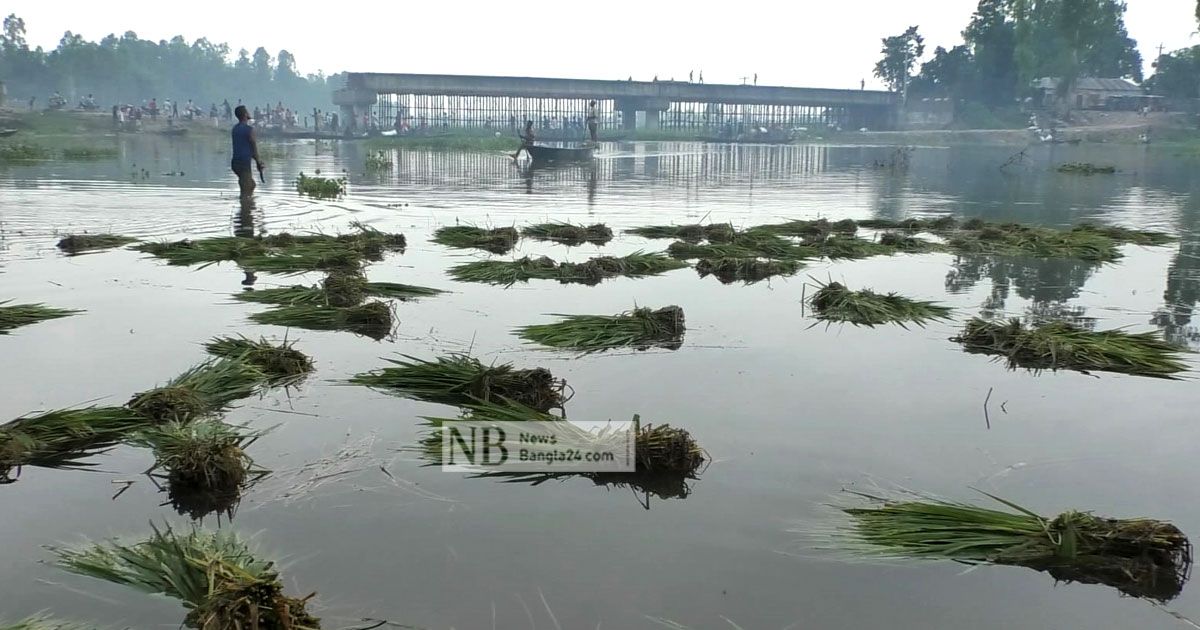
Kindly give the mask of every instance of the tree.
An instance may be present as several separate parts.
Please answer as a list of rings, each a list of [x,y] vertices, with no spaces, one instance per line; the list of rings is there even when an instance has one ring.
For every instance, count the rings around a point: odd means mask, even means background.
[[[3,20],[3,35],[0,35],[0,50],[7,54],[11,54],[17,51],[28,51],[28,46],[26,40],[26,29],[24,20],[13,14],[11,14]]]
[[[911,81],[909,93],[917,96],[946,96],[957,100],[978,97],[979,72],[976,60],[967,46],[958,45],[948,51],[940,46],[935,49],[933,58],[923,64],[920,73]]]
[[[1127,77],[1140,81],[1142,60],[1136,48],[1136,41],[1129,37],[1123,21],[1126,5],[1118,0],[1011,0],[1010,14],[1015,23],[1016,43],[1015,53],[1021,82],[1025,85],[1040,77],[1057,77],[1062,83],[1058,91],[1064,95],[1078,77]]]
[[[262,47],[258,47],[255,51],[253,55],[251,64],[254,72],[259,81],[270,81],[272,73],[272,59],[269,53]]]
[[[299,78],[295,66],[295,58],[290,52],[285,49],[279,51],[274,76],[275,81],[285,84],[290,84]]]
[[[1200,95],[1200,45],[1161,55],[1154,64],[1155,74],[1146,81],[1145,86],[1149,88],[1152,94],[1175,98],[1195,98]]]
[[[924,51],[923,37],[917,33],[918,26],[911,26],[902,34],[882,39],[883,45],[881,52],[884,57],[876,64],[873,75],[883,80],[890,90],[901,93],[905,93],[914,66]]]
[[[974,59],[979,83],[975,100],[991,104],[1011,103],[1017,87],[1018,73],[1015,51],[1016,32],[1015,23],[1009,18],[1008,9],[1011,0],[980,0],[976,10],[962,35]]]

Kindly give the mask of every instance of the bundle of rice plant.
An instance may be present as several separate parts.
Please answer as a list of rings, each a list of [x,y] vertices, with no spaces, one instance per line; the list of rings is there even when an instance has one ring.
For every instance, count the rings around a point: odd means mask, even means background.
[[[892,293],[878,294],[868,289],[853,292],[839,282],[830,282],[821,286],[811,299],[811,304],[819,319],[871,326],[893,323],[904,325],[911,322],[923,327],[925,321],[947,319],[952,312],[950,308],[928,301],[915,300]]]
[[[625,232],[650,239],[676,239],[689,243],[697,243],[706,239],[713,244],[730,242],[738,232],[728,223],[702,225],[698,224],[671,226],[648,226],[633,228]]]
[[[145,425],[145,419],[122,407],[87,407],[85,408],[55,410],[21,417],[0,426],[0,484],[16,481],[22,466],[33,466],[64,469],[79,469],[91,466],[85,461],[88,457],[107,450],[117,444],[131,432]]]
[[[345,269],[357,269],[364,260],[377,261],[387,252],[403,251],[407,244],[403,234],[383,232],[355,221],[350,232],[338,235],[281,233],[260,238],[226,237],[139,244],[135,249],[165,260],[170,264],[184,266],[213,264],[224,261],[232,261],[254,270],[271,273],[299,273],[310,271]]]
[[[0,302],[0,335],[8,334],[9,331],[19,327],[30,325],[54,319],[61,318],[82,312],[81,310],[60,309],[46,306],[42,304],[17,304],[8,306],[11,301]]]
[[[1160,232],[1137,230],[1116,226],[1105,226],[1088,223],[1084,223],[1074,227],[1073,231],[1091,232],[1103,235],[1119,243],[1129,243],[1147,246],[1158,246],[1170,243],[1178,239]]]
[[[557,275],[558,263],[547,257],[532,258],[523,257],[513,261],[498,261],[492,260],[471,262],[453,267],[449,271],[450,275],[457,280],[467,282],[478,282],[501,285],[508,285],[533,278],[548,278]]]
[[[403,359],[387,359],[392,366],[353,377],[351,383],[392,391],[420,400],[455,405],[462,405],[480,402],[512,401],[540,411],[561,407],[565,401],[564,395],[565,381],[556,378],[545,368],[518,369],[509,363],[486,365],[475,358],[461,354],[453,354],[428,361],[405,355]]]
[[[241,361],[257,368],[272,381],[292,380],[312,372],[314,368],[311,358],[294,348],[294,342],[288,343],[274,344],[263,338],[255,341],[243,336],[237,337],[215,337],[205,345],[206,351],[214,356]]]
[[[936,251],[940,249],[939,245],[930,241],[905,234],[894,232],[885,232],[879,235],[878,241],[879,245],[889,248],[895,252],[916,253],[922,253],[932,251]]]
[[[95,630],[95,625],[90,625],[53,619],[50,615],[40,614],[22,620],[12,624],[0,622],[0,630]]]
[[[237,259],[238,264],[248,270],[265,273],[286,274],[296,274],[314,271],[343,271],[358,274],[366,258],[362,251],[349,244],[338,244],[316,243],[284,249],[272,250],[260,255],[247,256]]]
[[[687,267],[686,263],[658,253],[646,253],[639,251],[620,257],[603,256],[590,259],[583,263],[562,263],[558,265],[557,278],[562,283],[579,283],[593,285],[605,279],[616,277],[643,277],[657,275],[671,270]]]
[[[520,237],[516,229],[511,227],[488,229],[467,225],[458,225],[438,228],[432,241],[449,247],[460,248],[476,248],[499,254],[506,253],[512,249]]]
[[[575,246],[587,243],[598,245],[604,245],[613,238],[613,231],[604,224],[594,224],[586,226],[573,224],[565,222],[553,222],[530,225],[522,229],[521,234],[526,237],[555,242],[570,246]]]
[[[299,193],[318,199],[334,199],[344,195],[346,188],[346,182],[344,178],[338,179],[315,176],[310,177],[301,172],[294,183]]]
[[[169,265],[179,266],[206,265],[226,261],[238,261],[244,258],[266,255],[268,247],[262,240],[239,237],[215,237],[206,239],[194,240],[188,239],[170,242],[147,242],[138,245],[133,249],[167,261]]]
[[[987,224],[976,230],[965,230],[949,238],[948,243],[950,249],[956,253],[1025,256],[1040,258],[1073,258],[1094,262],[1116,261],[1121,255],[1117,248],[1118,243],[1106,235],[1098,232],[1086,230],[1060,230],[1048,228],[1022,226],[1017,224]]]
[[[1111,519],[1071,510],[1048,519],[1002,498],[987,495],[1010,509],[994,509],[918,495],[894,500],[860,494],[871,502],[870,507],[841,507],[851,520],[850,527],[839,534],[844,543],[856,552],[883,557],[950,560],[967,563],[1021,566],[1047,572],[1059,580],[1106,584],[1132,596],[1168,601],[1179,593],[1190,571],[1192,546],[1185,535],[1173,524],[1147,519]]]
[[[437,289],[413,285],[388,282],[368,282],[365,287],[365,292],[368,296],[406,301],[424,297],[435,296],[445,292]]]
[[[826,219],[819,219],[815,220],[794,220],[776,224],[767,224],[754,227],[747,231],[767,233],[783,236],[789,236],[820,239],[835,233],[848,235],[852,235],[856,233],[858,225],[854,220],[847,219],[834,222],[830,222]]]
[[[1059,165],[1056,169],[1057,172],[1062,173],[1086,175],[1103,174],[1112,174],[1116,172],[1116,167],[1109,165],[1099,165],[1083,162],[1076,162],[1072,163],[1066,163]]]
[[[68,254],[76,254],[93,251],[122,247],[131,243],[138,242],[136,238],[110,234],[77,234],[75,235],[68,235],[59,240],[57,244],[58,248]]]
[[[1186,370],[1188,365],[1182,360],[1182,350],[1165,341],[1157,332],[1132,333],[1121,330],[1090,331],[1066,322],[1054,321],[1026,327],[1017,318],[1006,322],[993,322],[973,317],[954,341],[963,344],[967,351],[996,355],[1007,359],[1010,368],[1047,369],[1070,369],[1085,372],[1095,370],[1165,378]]]
[[[186,534],[179,534],[168,527],[161,530],[155,527],[152,536],[143,542],[128,544],[117,541],[91,544],[80,548],[50,547],[58,566],[70,572],[128,586],[149,594],[160,594],[181,600],[188,612],[184,625],[201,630],[259,629],[264,630],[318,630],[319,620],[308,613],[304,606],[316,593],[300,598],[285,596],[279,573],[274,563],[257,558],[247,543],[230,531],[207,531],[195,529]]]
[[[341,271],[331,271],[325,278],[321,284],[326,296],[326,303],[331,306],[340,307],[354,306],[363,302],[366,296],[367,279],[361,273]]]
[[[241,301],[277,305],[317,305],[328,306],[333,305],[324,282],[320,287],[293,286],[246,291],[233,295],[234,299]],[[364,296],[407,301],[441,294],[443,291],[431,288],[390,282],[367,282],[360,287]]]
[[[137,394],[125,406],[155,423],[163,423],[172,421],[185,422],[219,412],[236,400],[253,395],[259,386],[270,379],[258,368],[240,360],[217,359],[200,364],[190,369],[163,386]]]
[[[564,319],[555,323],[521,327],[517,331],[521,337],[540,344],[556,348],[589,351],[601,351],[621,347],[632,347],[639,349],[658,347],[677,349],[682,343],[685,328],[683,310],[677,306],[670,306],[654,310],[643,307],[621,314],[610,316],[580,315],[558,315]]]
[[[682,240],[671,244],[666,252],[671,256],[682,259],[705,258],[764,258],[780,260],[798,260],[819,255],[811,246],[799,245],[788,239],[768,231],[752,229],[744,232],[734,232],[727,240],[717,241],[710,240],[708,244],[699,244]]]
[[[750,284],[773,276],[793,274],[801,268],[803,264],[798,261],[786,261],[764,260],[757,258],[727,258],[709,259],[705,258],[698,261],[694,267],[702,278],[712,274],[721,282],[725,284],[741,281]]]
[[[250,319],[257,323],[323,331],[348,331],[378,340],[388,336],[394,327],[392,310],[385,302],[373,301],[357,306],[341,308],[332,306],[297,304],[274,308],[261,313],[251,314]]]

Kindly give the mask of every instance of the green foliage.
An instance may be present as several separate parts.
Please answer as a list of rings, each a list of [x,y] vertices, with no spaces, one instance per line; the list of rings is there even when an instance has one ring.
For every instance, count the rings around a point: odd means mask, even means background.
[[[533,259],[526,257],[512,261],[478,261],[456,266],[449,273],[456,279],[462,281],[507,285],[532,279],[554,279],[564,283],[596,284],[605,279],[616,277],[642,277],[655,275],[687,266],[684,262],[656,253],[637,252],[621,257],[602,256],[590,259],[583,263],[558,263],[546,257]]]
[[[0,163],[9,162],[15,163],[47,160],[51,158],[51,153],[49,149],[36,145],[24,143],[0,143]]]
[[[434,235],[433,242],[455,248],[477,248],[494,253],[501,254],[506,253],[512,249],[520,237],[516,229],[511,227],[487,229],[469,225],[458,225],[439,228]]]
[[[918,26],[910,26],[905,32],[899,35],[884,38],[881,53],[883,57],[876,65],[873,72],[874,76],[883,80],[891,91],[901,93],[905,92],[914,66],[924,52],[924,39],[918,32]]]
[[[570,246],[582,245],[584,243],[589,243],[597,245],[604,245],[613,238],[613,231],[604,224],[596,224],[585,226],[572,224],[565,222],[554,222],[531,225],[522,229],[521,234],[526,237],[555,242]]]
[[[116,158],[120,152],[114,147],[68,147],[61,150],[61,154],[64,160],[84,161],[108,159]]]
[[[58,248],[69,254],[77,254],[86,252],[121,247],[139,240],[135,238],[110,234],[79,234],[64,236],[57,244]]]
[[[466,405],[481,402],[499,402],[510,401],[542,411],[560,407],[565,401],[563,394],[565,381],[554,379],[551,373],[544,368],[516,369],[509,363],[485,365],[475,358],[461,354],[454,354],[428,361],[405,355],[401,359],[387,359],[392,366],[351,378],[350,383],[391,391],[420,400],[455,405]]]
[[[184,422],[221,412],[233,401],[251,396],[264,384],[269,381],[269,377],[256,367],[235,359],[218,359],[203,363],[190,369],[163,386],[137,394],[126,404],[127,408],[156,423],[163,423],[173,421]]]
[[[646,226],[630,229],[627,233],[650,239],[677,239],[690,243],[697,243],[704,240],[714,243],[727,243],[737,234],[730,223],[704,225],[696,224],[672,226]]]
[[[775,276],[783,276],[792,275],[801,268],[802,264],[797,261],[779,261],[763,260],[756,258],[727,258],[709,259],[705,258],[698,261],[695,268],[701,277],[712,275],[725,284],[741,281],[750,284]]]
[[[365,169],[368,171],[380,171],[391,170],[394,166],[389,152],[380,150],[382,151],[373,151],[369,152],[365,160]]]
[[[821,286],[811,299],[811,304],[819,319],[831,321],[846,322],[856,325],[872,326],[894,323],[904,326],[908,322],[922,327],[926,321],[948,319],[952,312],[950,308],[928,301],[915,300],[892,293],[878,294],[868,289],[852,291],[838,282],[830,282]]]
[[[51,468],[85,468],[91,465],[84,461],[90,456],[114,446],[130,432],[145,425],[145,420],[125,408],[99,407],[55,410],[18,418],[0,426],[0,484],[12,482],[12,469],[27,465]]]
[[[1072,163],[1066,163],[1059,165],[1055,170],[1060,173],[1085,175],[1104,174],[1112,174],[1116,172],[1116,167],[1109,165],[1096,165],[1091,163],[1081,162],[1076,162]]]
[[[333,306],[325,287],[292,286],[286,287],[245,291],[234,295],[235,299],[247,302],[281,305],[314,305]],[[397,283],[377,282],[366,282],[362,289],[364,296],[392,299],[398,299],[403,301],[438,295],[443,291],[430,288]]]
[[[337,307],[307,304],[297,304],[282,306],[260,313],[251,314],[250,319],[256,323],[322,331],[346,331],[379,340],[390,335],[394,326],[392,311],[386,303],[373,301],[358,306],[346,307]]]
[[[61,309],[45,306],[41,304],[19,304],[6,306],[9,302],[0,302],[0,335],[4,335],[16,328],[54,319],[65,317],[82,312],[78,310]]]
[[[318,199],[335,199],[345,194],[347,182],[345,178],[328,178],[316,176],[310,177],[301,172],[295,182],[299,193]]]
[[[205,345],[206,352],[216,357],[237,360],[257,368],[271,380],[292,380],[312,372],[314,368],[311,358],[294,348],[294,342],[290,343],[273,344],[265,339],[255,341],[243,336],[233,337],[215,337]]]
[[[675,349],[681,346],[685,328],[683,310],[677,306],[669,306],[660,309],[638,308],[628,312],[611,316],[577,315],[560,315],[561,321],[551,324],[525,326],[518,329],[519,335],[527,340],[554,348],[579,350],[589,352],[602,351],[622,347],[633,347],[637,349],[660,347]]]

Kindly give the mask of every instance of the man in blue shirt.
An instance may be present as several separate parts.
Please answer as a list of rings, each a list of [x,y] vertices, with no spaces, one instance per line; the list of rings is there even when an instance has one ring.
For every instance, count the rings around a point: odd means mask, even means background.
[[[253,193],[256,187],[251,162],[252,158],[260,172],[265,168],[265,164],[259,157],[254,129],[248,124],[250,117],[245,105],[240,105],[233,111],[239,122],[232,129],[232,150],[231,169],[237,175],[241,196],[248,199]]]

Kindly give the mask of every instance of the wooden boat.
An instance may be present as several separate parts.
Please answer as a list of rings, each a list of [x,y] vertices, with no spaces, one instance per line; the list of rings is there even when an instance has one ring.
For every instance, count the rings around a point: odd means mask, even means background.
[[[14,128],[5,128],[0,130],[0,137],[8,137],[16,134],[18,130]]]
[[[587,162],[593,159],[593,147],[575,147],[569,148],[534,145],[527,148],[533,162],[542,164],[553,163]]]

